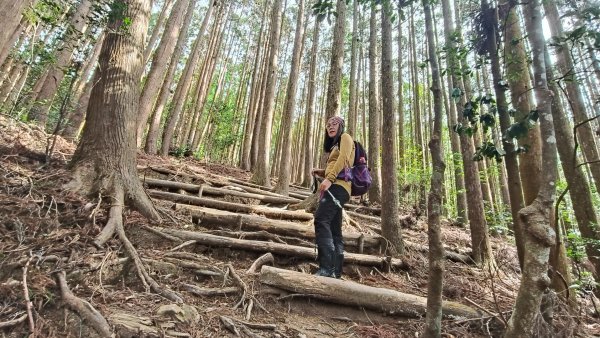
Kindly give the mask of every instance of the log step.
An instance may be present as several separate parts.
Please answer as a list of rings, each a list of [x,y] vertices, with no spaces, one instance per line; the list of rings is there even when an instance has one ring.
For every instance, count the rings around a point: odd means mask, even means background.
[[[232,238],[191,231],[152,227],[157,231],[176,237],[186,241],[193,240],[197,241],[199,244],[260,252],[300,257],[308,259],[316,259],[317,256],[315,248],[311,248],[278,243]],[[406,264],[400,259],[353,253],[345,253],[345,263],[377,267],[389,272],[390,268],[405,268]]]
[[[319,299],[339,304],[363,307],[389,314],[420,318],[426,316],[427,298],[415,295],[403,293],[389,289],[373,287],[349,281],[325,277],[319,277],[303,273],[272,267],[264,265],[261,270],[260,281],[264,284]],[[453,301],[444,301],[442,305],[442,314],[444,318],[462,319],[481,318],[482,313],[468,306]]]

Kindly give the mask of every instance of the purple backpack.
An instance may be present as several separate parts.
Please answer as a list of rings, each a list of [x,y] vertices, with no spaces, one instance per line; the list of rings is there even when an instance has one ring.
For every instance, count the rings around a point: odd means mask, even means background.
[[[355,156],[353,166],[344,168],[337,177],[351,183],[351,196],[360,196],[367,193],[372,183],[372,178],[370,174],[370,170],[367,165],[367,154],[360,142],[354,141],[355,149]]]

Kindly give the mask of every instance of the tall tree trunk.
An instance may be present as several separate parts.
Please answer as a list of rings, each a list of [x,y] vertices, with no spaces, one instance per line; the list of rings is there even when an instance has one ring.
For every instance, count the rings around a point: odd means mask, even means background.
[[[137,136],[137,146],[141,146],[149,116],[153,110],[160,88],[164,85],[165,75],[167,73],[169,63],[179,61],[172,58],[178,39],[181,30],[181,26],[189,0],[176,0],[171,14],[167,22],[161,41],[153,58],[152,64],[146,80],[140,101],[140,105],[138,115]]]
[[[442,292],[445,255],[441,236],[440,218],[442,207],[442,190],[444,178],[445,164],[443,160],[442,133],[442,121],[443,109],[440,74],[435,45],[431,8],[428,0],[423,0],[422,3],[424,8],[427,40],[428,44],[429,63],[432,71],[432,84],[431,88],[434,102],[434,122],[432,135],[429,145],[433,166],[430,189],[428,200],[428,217],[429,275],[428,280],[427,303],[426,326],[424,332],[424,337],[441,337],[442,303]]]
[[[345,32],[346,22],[346,0],[336,0],[336,18],[333,30],[333,41],[331,55],[331,60],[328,80],[326,108],[325,106],[326,119],[340,114],[341,98],[341,89],[342,73],[344,53]]]
[[[313,167],[313,153],[315,148],[319,148],[313,141],[313,123],[315,112],[315,97],[317,85],[316,82],[316,68],[318,60],[318,52],[319,36],[321,20],[316,18],[314,24],[312,39],[309,74],[308,79],[308,90],[306,106],[305,127],[304,136],[306,144],[305,150],[307,155],[304,158],[304,173],[302,185],[306,187],[310,186],[312,182],[312,178],[311,171]]]
[[[457,106],[451,103],[447,112],[448,123],[449,127],[449,137],[451,145],[454,171],[454,180],[456,190],[457,222],[460,224],[464,224],[468,221],[467,216],[467,207],[466,191],[462,165],[461,160],[461,145],[459,135],[451,129],[457,124]],[[446,44],[452,39],[452,33],[454,30],[452,20],[444,18],[444,33]],[[453,89],[452,68],[455,65],[450,65],[450,60],[448,60],[448,72],[447,79],[448,89],[451,93]],[[452,13],[449,0],[441,0],[443,13]],[[451,48],[447,44],[446,48]]]
[[[468,216],[471,233],[472,251],[472,257],[476,263],[484,265],[493,266],[494,264],[489,236],[487,223],[484,214],[481,186],[479,180],[477,166],[473,159],[474,151],[473,140],[462,131],[459,136],[462,152],[462,156],[465,179],[466,194],[468,205]],[[462,91],[459,100],[455,102],[457,111],[462,109],[466,103],[465,86],[462,80],[458,76],[460,69],[460,64],[457,58],[457,47],[453,38],[446,38],[446,46],[448,50],[448,70],[451,75],[453,92],[456,90]],[[445,14],[444,19],[446,33],[446,37],[451,37],[455,32],[453,25],[451,16]],[[459,112],[460,118],[458,122],[465,126],[470,122]],[[450,8],[448,4],[446,8]]]
[[[511,141],[503,137],[502,142],[503,148],[505,152],[505,165],[507,173],[507,180],[510,199],[510,206],[513,223],[513,229],[515,233],[515,239],[520,266],[522,267],[524,250],[521,221],[518,212],[525,206],[522,192],[520,172],[514,145]],[[511,122],[508,110],[508,101],[506,97],[505,90],[502,85],[503,80],[498,47],[496,39],[498,32],[495,30],[499,28],[498,12],[495,8],[491,14],[488,0],[482,0],[481,3],[483,13],[489,13],[488,19],[494,29],[488,36],[490,49],[491,67],[494,86],[494,90],[496,97],[496,103],[501,130],[505,131],[510,127]]]
[[[396,158],[396,133],[395,104],[393,95],[383,95],[382,101],[382,114],[383,118],[382,125],[386,127],[381,129],[382,161],[382,196],[381,217],[382,221],[381,226],[383,236],[389,245],[389,252],[393,254],[402,254],[404,250],[404,244],[402,238],[398,212],[399,204],[397,171]],[[392,68],[392,25],[390,17],[391,15],[386,8],[382,8],[381,12],[382,40],[381,73],[381,80],[382,92],[389,93],[394,93],[393,75]]]
[[[4,63],[5,59],[15,40],[13,39],[15,31],[17,31],[21,21],[22,14],[26,7],[30,5],[32,1],[24,1],[26,0],[16,1],[2,0],[0,3],[0,17],[3,18],[2,28],[0,31],[0,51],[2,57],[0,57],[0,66]]]
[[[29,24],[27,19],[22,18],[19,24],[17,25],[4,44],[4,48],[0,43],[0,66],[3,66],[0,70],[6,70],[10,67],[4,68],[6,59],[8,58],[9,54],[12,49],[18,50],[25,39],[19,37],[24,36],[28,33],[32,26],[32,24]],[[4,76],[0,73],[0,83],[1,85]],[[0,9],[0,15],[5,15],[2,13],[2,9]],[[8,33],[6,32],[2,32],[0,35]],[[27,4],[27,1],[21,2]],[[0,39],[4,39],[1,36]],[[6,27],[2,28],[5,29]],[[14,45],[17,44],[17,46]]]
[[[556,49],[556,56],[559,75],[561,78],[565,78],[565,83],[569,104],[573,113],[575,125],[587,120],[588,118],[581,88],[570,52],[566,43],[559,40],[564,34],[556,3],[548,3],[544,2],[544,7],[551,33],[556,39],[560,45]],[[598,144],[594,141],[595,137],[590,123],[583,123],[577,130],[577,138],[581,146],[586,161],[596,163],[590,163],[589,168],[595,183],[596,191],[600,193],[600,157],[598,151]]]
[[[357,57],[357,45],[359,41],[358,34],[358,18],[359,14],[358,1],[354,1],[353,4],[352,32],[351,53],[350,79],[349,88],[349,103],[348,116],[347,131],[352,137],[356,138],[357,112],[357,89],[358,87],[356,81]]]
[[[190,89],[194,72],[199,60],[202,47],[202,40],[215,7],[214,1],[209,1],[209,6],[203,20],[189,58],[185,66],[181,77],[176,88],[173,98],[174,103],[168,116],[165,123],[165,127],[163,131],[160,154],[163,156],[167,156],[172,140],[173,135],[186,101],[186,98]]]
[[[74,50],[77,46],[87,27],[87,17],[91,10],[93,3],[89,0],[82,0],[77,9],[69,20],[67,32],[64,37],[64,43],[59,49],[57,53],[56,62],[48,68],[46,78],[42,77],[39,81],[44,80],[39,92],[29,112],[28,119],[35,122],[41,126],[45,126],[48,118],[48,114],[51,107],[53,98],[56,94],[60,84],[66,73],[66,70],[71,63],[71,58]]]
[[[156,105],[153,110],[153,114],[150,123],[145,145],[145,152],[149,154],[156,154],[158,149],[157,143],[160,131],[160,126],[164,109],[171,91],[171,86],[177,67],[188,37],[188,32],[194,12],[196,0],[189,0],[188,6],[174,51],[165,76]]]
[[[379,86],[377,82],[378,75],[377,68],[377,10],[374,4],[371,7],[369,44],[369,148],[369,166],[371,169],[372,181],[372,185],[369,191],[369,201],[381,204],[382,200],[380,154],[380,149],[381,143],[380,132],[381,128],[379,106]]]
[[[531,83],[525,46],[516,7],[517,1],[513,0],[504,0],[499,3],[500,17],[504,18],[505,26],[504,63],[506,67],[507,79],[510,88],[512,105],[516,111],[515,118],[518,122],[528,117],[531,110],[530,98],[531,94]],[[539,126],[537,124],[534,128],[530,129],[526,136],[519,139],[519,146],[528,148],[527,153],[521,153],[519,162],[521,177],[527,177],[522,183],[525,205],[531,204],[536,197],[540,186],[539,181],[541,177],[539,173],[541,169],[541,142]]]
[[[282,10],[282,0],[275,0],[273,5],[270,36],[269,59],[269,65],[267,71],[267,81],[262,112],[261,131],[259,138],[258,148],[259,152],[256,165],[253,172],[251,179],[253,183],[268,187],[271,187],[270,178],[270,154],[273,117],[276,81],[276,77],[278,73],[278,56],[280,41]]]
[[[600,248],[596,245],[594,245],[592,241],[600,241],[600,230],[598,229],[599,219],[594,206],[589,184],[581,167],[577,166],[576,159],[577,159],[574,141],[574,137],[567,115],[564,111],[559,99],[560,95],[557,84],[552,81],[555,77],[549,75],[549,84],[554,96],[552,107],[552,114],[554,121],[554,127],[557,143],[557,148],[565,178],[567,182],[570,196],[573,202],[572,206],[579,230],[583,238],[591,240],[591,241],[585,241],[585,245],[587,257],[594,267],[593,275],[596,282],[600,284]],[[571,295],[570,301],[576,301],[575,295]],[[549,11],[544,12],[549,16]],[[547,63],[549,58],[546,58]]]
[[[252,85],[250,91],[250,100],[247,108],[243,142],[240,167],[245,170],[251,170],[251,149],[253,138],[253,133],[257,117],[257,104],[259,100],[258,97],[262,86],[260,80],[262,75],[261,68],[261,57],[264,58],[262,52],[267,50],[266,44],[263,40],[263,32],[266,20],[261,20],[261,25],[258,35],[258,39],[254,54],[254,66],[252,76]],[[268,2],[265,0],[261,18],[266,15]]]
[[[143,59],[144,65],[147,63],[151,55],[157,40],[159,36],[169,12],[173,4],[173,0],[165,0],[162,8],[156,23],[152,31],[152,33],[144,50],[144,57]]]
[[[105,38],[99,60],[99,81],[93,88],[81,140],[70,164],[74,177],[71,187],[86,194],[95,196],[99,192],[113,196],[115,204],[124,203],[123,196],[127,196],[127,202],[151,220],[160,220],[161,218],[143,188],[136,171],[136,155],[135,132],[137,109],[140,95],[138,87],[143,67],[142,60],[142,53],[149,17],[150,5],[148,0],[129,0],[126,13],[114,14]],[[126,32],[121,32],[125,17],[137,24],[126,27]]]
[[[398,43],[398,109],[398,158],[403,172],[405,167],[406,169],[405,156],[404,122],[405,118],[404,103],[404,93],[403,89],[404,85],[403,68],[403,46],[402,41],[403,35],[402,26],[402,22],[398,20],[398,35],[397,39]],[[398,17],[402,17],[402,6],[398,5]]]
[[[551,245],[555,244],[555,232],[550,225],[556,190],[557,171],[556,144],[551,107],[552,95],[547,86],[546,67],[544,57],[545,41],[542,26],[541,6],[539,0],[531,0],[525,5],[524,16],[531,47],[535,84],[534,90],[539,116],[541,135],[543,140],[542,155],[542,163],[544,170],[540,175],[541,185],[537,196],[533,202],[522,209],[519,213],[524,225],[524,240],[526,249],[524,257],[523,272],[514,310],[509,321],[505,337],[517,337],[543,335],[543,329],[538,325],[544,322],[539,319],[541,301],[550,283],[547,273]]]
[[[282,120],[280,129],[282,141],[282,149],[278,176],[278,180],[275,191],[288,197],[289,191],[291,168],[291,156],[292,122],[293,114],[296,104],[296,95],[299,71],[305,34],[304,15],[304,0],[298,0],[298,9],[293,51],[292,52],[292,63],[286,93],[286,99],[284,109],[282,113]]]

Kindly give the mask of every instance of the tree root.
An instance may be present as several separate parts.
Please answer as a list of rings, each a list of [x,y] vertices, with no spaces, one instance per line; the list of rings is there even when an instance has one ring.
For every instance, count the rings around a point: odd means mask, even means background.
[[[117,219],[116,231],[118,236],[124,246],[125,250],[135,265],[138,276],[144,285],[146,289],[149,289],[158,294],[168,299],[179,303],[183,303],[183,299],[176,293],[170,290],[161,288],[158,284],[148,273],[133,244],[130,242],[125,233],[122,219]]]
[[[27,320],[28,316],[27,314],[23,314],[23,315],[15,319],[8,321],[4,322],[0,322],[0,329],[2,329],[14,326],[19,324]]]
[[[260,268],[265,264],[268,263],[273,264],[274,262],[274,258],[272,254],[270,253],[266,253],[255,260],[251,266],[246,272],[247,273],[258,273]]]
[[[238,308],[239,306],[243,304],[247,297],[248,292],[248,288],[246,284],[239,276],[236,272],[232,264],[230,263],[226,265],[229,271],[229,274],[243,291],[242,297],[241,298],[235,306],[234,304],[234,309]]]
[[[122,218],[123,211],[123,207],[122,203],[118,203],[112,205],[109,212],[109,219],[107,223],[100,233],[95,239],[93,243],[97,248],[101,248],[114,234],[117,224],[117,220]],[[123,201],[123,195],[121,191],[121,196],[116,196],[117,201]]]
[[[60,291],[62,300],[69,308],[77,313],[102,337],[112,337],[112,332],[108,323],[101,313],[96,310],[90,303],[74,295],[70,290],[66,282],[66,275],[64,271],[60,271],[54,274],[55,279]]]

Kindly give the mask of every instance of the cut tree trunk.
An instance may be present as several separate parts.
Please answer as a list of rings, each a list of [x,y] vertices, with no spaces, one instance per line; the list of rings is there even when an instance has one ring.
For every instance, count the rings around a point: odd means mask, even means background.
[[[402,293],[394,290],[373,287],[356,283],[351,281],[345,281],[333,278],[321,277],[267,266],[263,266],[261,270],[260,281],[265,284],[334,303],[362,307],[390,314],[417,318],[424,317],[426,310],[426,298],[414,295]],[[481,313],[473,308],[455,302],[445,301],[442,307],[443,317],[455,319],[462,318],[468,319],[482,317]]]
[[[191,184],[148,178],[143,178],[142,181],[150,187],[157,187],[177,189],[181,189],[190,192],[198,193],[216,196],[226,196],[226,195],[259,200],[266,203],[283,204],[300,202],[300,200],[283,196],[281,197],[270,196],[259,194],[248,193],[231,190],[200,185]]]
[[[296,211],[291,211],[275,208],[271,208],[262,206],[248,205],[228,202],[215,200],[213,199],[189,196],[179,194],[153,190],[147,191],[151,197],[167,200],[174,202],[183,203],[237,212],[252,213],[261,214],[269,218],[301,220],[305,221],[314,219],[312,215],[308,213]]]
[[[153,228],[158,231],[186,240],[195,240],[198,244],[244,250],[259,252],[270,252],[274,254],[285,255],[310,259],[316,259],[317,255],[315,248],[311,248],[278,243],[239,239],[219,236],[191,231],[187,231],[155,227]],[[382,257],[370,255],[351,253],[345,253],[344,262],[357,265],[378,267],[388,271],[392,268],[405,268],[406,264],[402,260],[389,257]]]

